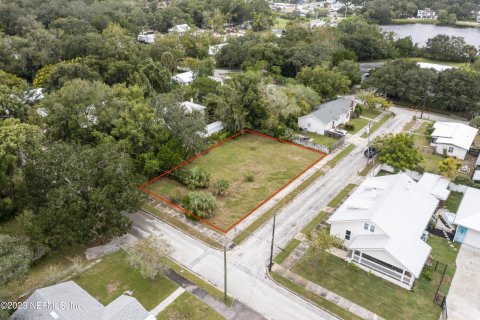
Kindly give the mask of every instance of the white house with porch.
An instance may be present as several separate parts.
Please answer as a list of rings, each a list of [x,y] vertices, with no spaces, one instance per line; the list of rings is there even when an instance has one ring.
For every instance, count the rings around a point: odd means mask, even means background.
[[[455,217],[454,224],[457,225],[454,241],[458,242],[480,249],[480,190],[475,188],[468,187],[465,192]]]
[[[431,146],[435,148],[436,153],[458,158],[459,159],[464,160],[466,155],[472,144],[478,131],[479,130],[459,122],[435,122],[434,127],[433,125],[434,130],[432,134]]]
[[[415,280],[419,277],[432,249],[425,241],[427,234],[425,230],[439,202],[435,197],[404,173],[393,175],[367,178],[338,209],[327,221],[330,225],[330,234],[343,240],[348,252],[346,260],[355,263],[361,268],[400,286],[407,289],[411,289]]]
[[[298,126],[303,130],[323,135],[325,131],[333,129],[342,124],[349,122],[352,114],[355,109],[356,103],[354,97],[348,97],[340,97],[334,100],[322,104],[315,109],[309,114],[298,118]]]

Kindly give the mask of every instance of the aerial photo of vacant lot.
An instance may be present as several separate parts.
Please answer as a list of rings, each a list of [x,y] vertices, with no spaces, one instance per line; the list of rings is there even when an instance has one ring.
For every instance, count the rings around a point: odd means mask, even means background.
[[[208,222],[223,230],[226,230],[252,211],[257,206],[310,166],[317,162],[323,157],[322,153],[309,150],[287,143],[279,142],[272,139],[251,133],[245,133],[215,148],[187,164],[185,168],[195,166],[206,170],[211,176],[211,182],[222,178],[231,183],[225,195],[220,196],[216,195],[216,206],[213,217],[208,219]],[[145,188],[170,201],[181,199],[191,191],[178,182],[165,175]],[[208,188],[194,190],[214,193],[213,186]]]

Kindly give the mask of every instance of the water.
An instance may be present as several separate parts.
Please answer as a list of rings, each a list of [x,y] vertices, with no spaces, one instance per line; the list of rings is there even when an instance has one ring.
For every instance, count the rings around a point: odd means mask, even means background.
[[[414,43],[418,43],[419,46],[425,46],[428,39],[440,34],[445,34],[451,36],[464,37],[466,43],[473,45],[477,48],[480,46],[480,28],[477,27],[459,28],[443,26],[439,26],[426,24],[406,24],[404,25],[388,25],[380,26],[383,31],[390,32],[395,32],[400,37],[411,36]]]

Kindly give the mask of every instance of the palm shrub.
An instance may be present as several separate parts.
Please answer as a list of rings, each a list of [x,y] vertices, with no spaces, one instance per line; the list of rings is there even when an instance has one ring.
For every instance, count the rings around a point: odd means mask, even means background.
[[[203,219],[210,218],[214,215],[214,210],[216,207],[216,202],[215,198],[211,193],[205,192],[189,192],[184,198],[182,202],[184,208],[193,214]]]

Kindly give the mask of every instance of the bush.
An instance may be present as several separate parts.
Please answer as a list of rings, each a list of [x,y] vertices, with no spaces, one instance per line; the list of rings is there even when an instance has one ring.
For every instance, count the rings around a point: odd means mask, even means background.
[[[480,185],[479,183],[475,183],[472,179],[464,176],[461,176],[459,175],[452,181],[456,184],[464,185],[475,188],[480,189]]]
[[[211,218],[214,214],[214,210],[216,206],[216,202],[215,198],[211,193],[201,192],[191,192],[185,196],[182,202],[185,209],[189,211],[193,214],[203,219],[207,218]]]
[[[217,195],[224,195],[230,185],[230,182],[224,179],[217,179],[214,185],[215,193]]]
[[[355,127],[354,123],[350,122],[347,122],[345,125],[345,129],[348,131],[352,131],[356,128]]]
[[[134,245],[126,250],[127,254],[127,259],[130,265],[133,269],[138,270],[143,278],[154,280],[159,273],[163,273],[168,270],[167,264],[168,256],[174,251],[170,245],[165,239],[151,236],[140,240]]]
[[[184,185],[189,189],[204,188],[208,188],[210,184],[210,174],[205,170],[199,167],[189,167],[191,168],[180,170],[177,174],[177,178],[180,183]]]
[[[429,268],[425,267],[421,275],[426,279],[426,280],[431,281],[433,277],[433,271]]]
[[[254,180],[254,175],[252,174],[247,174],[246,176],[245,174],[244,180],[247,182],[253,182]]]
[[[360,269],[358,265],[352,262],[349,262],[348,265],[349,269],[355,272],[359,271]]]

